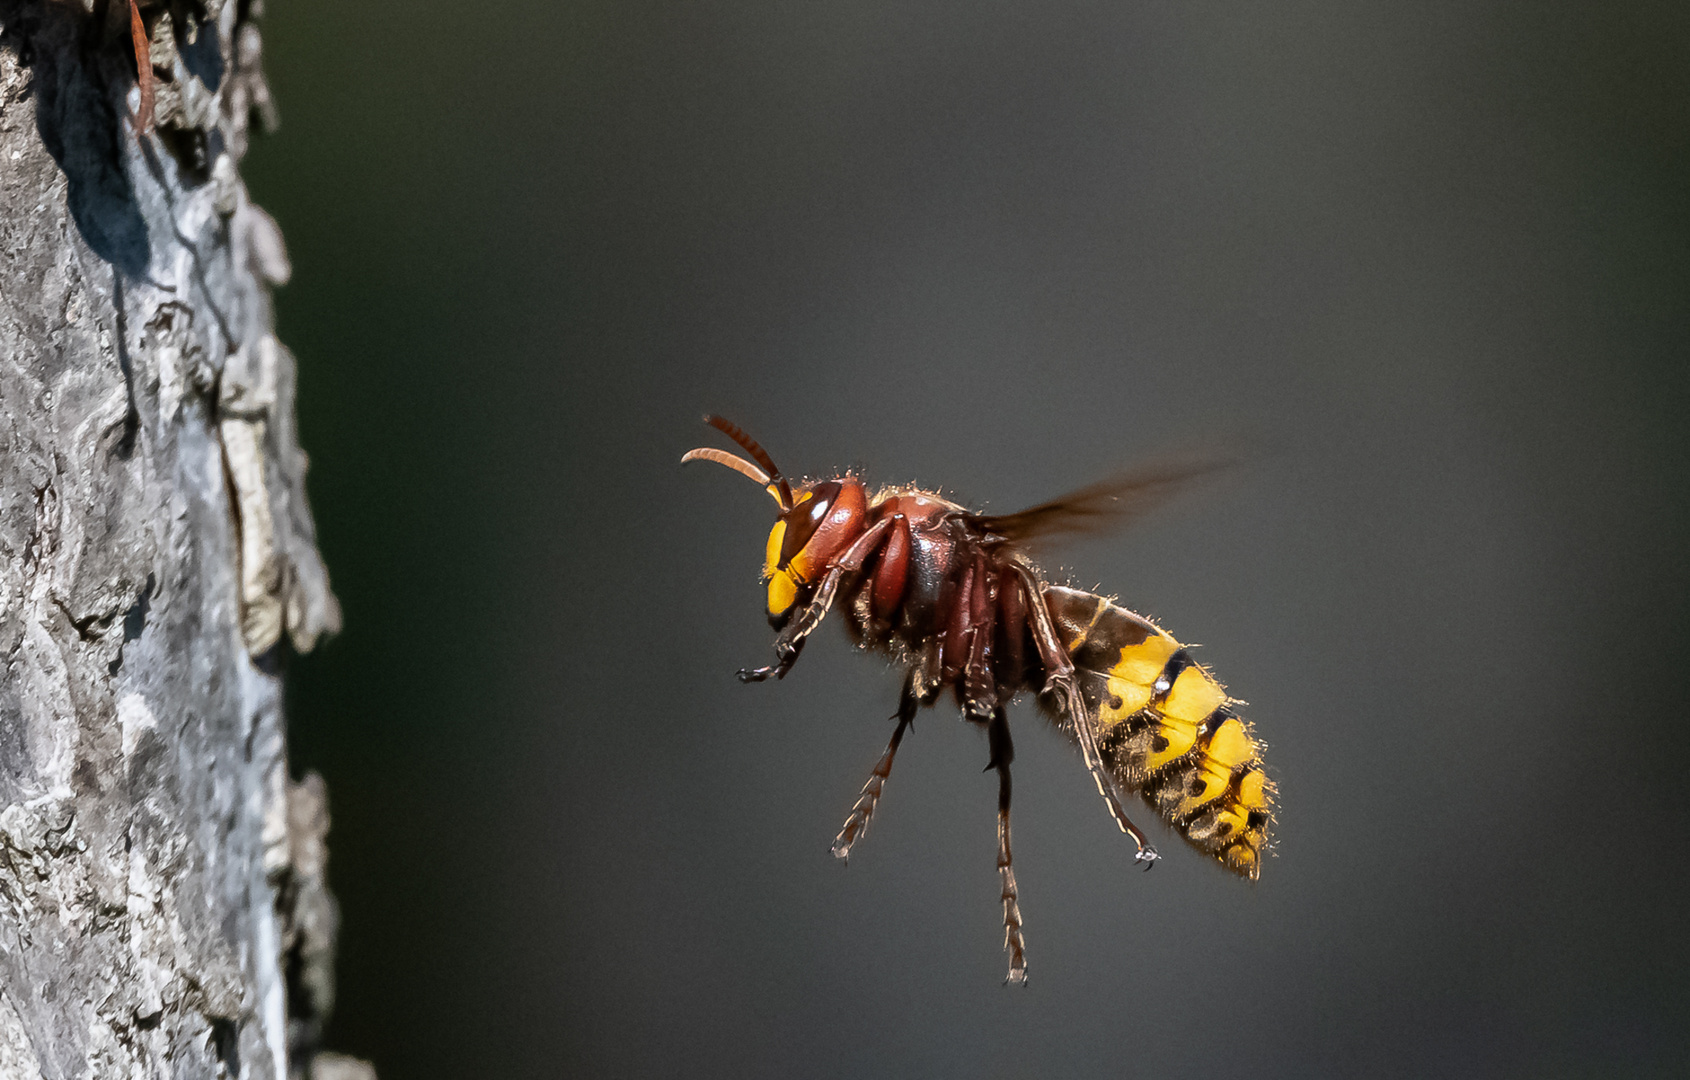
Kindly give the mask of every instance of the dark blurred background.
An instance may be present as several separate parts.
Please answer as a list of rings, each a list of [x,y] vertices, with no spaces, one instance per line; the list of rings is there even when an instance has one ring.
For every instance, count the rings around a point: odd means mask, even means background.
[[[348,629],[290,671],[293,759],[331,782],[333,880],[345,911],[333,1045],[374,1059],[385,1078],[612,1076],[1667,1076],[1690,1068],[1687,924],[1690,466],[1690,8],[1681,3],[854,3],[271,0],[265,54],[285,124],[248,159],[251,190],[285,227],[296,275],[279,299],[282,336],[299,355],[311,494]],[[732,672],[770,656],[756,575],[772,505],[743,479],[677,458],[706,442],[705,410],[746,425],[791,473],[862,472],[1008,511],[1171,449],[1242,448],[1246,463],[1124,535],[1062,549],[1048,563],[1162,621],[1248,701],[1282,791],[1278,852],[1255,887],[1232,879],[1158,829],[1165,862],[1141,876],[1068,746],[1019,707],[1015,835],[1033,983],[1005,990],[986,743],[947,709],[927,715],[905,744],[874,829],[845,870],[826,851],[891,728],[898,676],[828,626],[784,684],[742,687]]]

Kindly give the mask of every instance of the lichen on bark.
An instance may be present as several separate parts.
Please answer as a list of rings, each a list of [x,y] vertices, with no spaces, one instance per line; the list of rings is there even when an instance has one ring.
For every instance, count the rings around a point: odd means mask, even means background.
[[[289,272],[276,224],[252,203],[237,172],[252,120],[275,118],[258,60],[257,1],[175,0],[142,4],[158,86],[155,130],[141,136],[129,118],[137,99],[126,0],[0,0],[0,659],[0,1077],[286,1077],[363,1067],[317,1050],[330,999],[335,910],[325,883],[327,797],[320,779],[288,776],[280,675],[285,650],[305,652],[340,623],[304,493],[305,461],[294,428],[294,359],[275,337],[270,292]]]

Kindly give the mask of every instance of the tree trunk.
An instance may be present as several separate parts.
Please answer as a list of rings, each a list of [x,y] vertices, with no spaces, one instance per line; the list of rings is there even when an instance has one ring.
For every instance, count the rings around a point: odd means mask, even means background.
[[[139,136],[133,116],[140,102],[127,0],[0,0],[0,655],[0,1076],[27,1078],[359,1075],[361,1065],[315,1052],[329,1004],[335,909],[324,884],[326,801],[320,778],[289,782],[280,674],[284,650],[306,651],[340,620],[315,544],[294,428],[294,360],[274,337],[270,290],[289,274],[275,223],[250,201],[237,171],[251,119],[273,116],[259,63],[258,0],[151,0],[141,5],[156,82],[156,129]]]

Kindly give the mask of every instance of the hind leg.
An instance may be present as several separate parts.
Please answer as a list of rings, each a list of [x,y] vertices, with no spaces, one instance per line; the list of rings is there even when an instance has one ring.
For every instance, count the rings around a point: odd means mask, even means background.
[[[997,866],[999,870],[1005,932],[1005,944],[1010,960],[1006,983],[1027,984],[1027,968],[1021,916],[1018,904],[1018,889],[1012,865],[1009,816],[1012,789],[1010,768],[1014,752],[1005,710],[1001,706],[993,712],[988,729],[991,758],[988,769],[996,768],[999,778],[998,841]]]
[[[1085,763],[1106,806],[1119,828],[1133,839],[1138,847],[1134,862],[1143,862],[1147,871],[1160,856],[1146,836],[1128,817],[1121,803],[1116,782],[1103,761],[1089,713],[1082,698],[1072,661],[1057,634],[1037,580],[1025,566],[1017,565],[1015,569],[1022,581],[1030,614],[1034,640],[1047,673],[1047,682],[1041,693],[1054,693],[1057,697],[1063,714],[1073,728]]]

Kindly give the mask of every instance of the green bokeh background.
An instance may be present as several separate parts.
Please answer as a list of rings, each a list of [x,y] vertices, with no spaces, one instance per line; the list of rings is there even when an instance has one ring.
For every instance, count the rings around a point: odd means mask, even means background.
[[[474,1076],[1680,1075],[1690,1059],[1686,883],[1687,397],[1690,350],[1690,9],[1671,3],[612,3],[269,0],[265,60],[284,122],[244,166],[253,196],[283,224],[296,273],[279,298],[281,334],[297,354],[311,494],[347,631],[289,670],[292,757],[330,780],[332,877],[345,912],[333,1045],[374,1059],[385,1079]],[[826,631],[785,684],[743,689],[730,674],[768,651],[755,576],[769,505],[719,469],[674,467],[707,410],[729,414],[797,474],[857,466],[877,481],[920,481],[1007,510],[1171,447],[1245,448],[1248,463],[1127,536],[1078,545],[1053,560],[1162,620],[1249,702],[1284,793],[1280,852],[1254,888],[1226,879],[1168,837],[1157,873],[1137,876],[1071,752],[1018,711],[1017,848],[1034,983],[1003,991],[985,742],[940,710],[906,742],[875,829],[845,872],[825,852],[886,736],[897,678]]]

